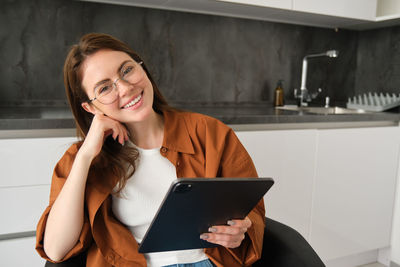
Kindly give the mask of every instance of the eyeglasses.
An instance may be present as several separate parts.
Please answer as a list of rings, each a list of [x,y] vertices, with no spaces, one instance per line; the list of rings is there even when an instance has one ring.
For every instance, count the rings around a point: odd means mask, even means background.
[[[92,99],[90,99],[86,102],[90,103],[96,100],[103,104],[111,104],[117,100],[118,96],[118,82],[123,81],[129,84],[133,85],[141,81],[144,75],[144,71],[139,66],[143,64],[143,60],[139,62],[129,62],[123,65],[120,71],[119,77],[114,82],[107,80],[103,82],[99,85],[95,87],[94,91],[95,97]]]

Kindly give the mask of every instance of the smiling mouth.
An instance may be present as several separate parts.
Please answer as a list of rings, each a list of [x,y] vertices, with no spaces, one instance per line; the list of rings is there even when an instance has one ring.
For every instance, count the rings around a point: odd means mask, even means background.
[[[132,106],[133,106],[140,101],[142,97],[142,93],[140,94],[130,102],[121,108],[128,108]]]

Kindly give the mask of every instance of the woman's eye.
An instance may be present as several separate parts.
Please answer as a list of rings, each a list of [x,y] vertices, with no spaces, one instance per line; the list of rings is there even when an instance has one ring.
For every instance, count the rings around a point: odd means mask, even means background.
[[[112,86],[107,85],[102,87],[98,90],[99,95],[100,94],[103,94],[109,91],[111,87]]]
[[[127,67],[127,68],[123,70],[122,75],[125,76],[129,74],[133,69],[133,68],[134,67],[131,66]]]

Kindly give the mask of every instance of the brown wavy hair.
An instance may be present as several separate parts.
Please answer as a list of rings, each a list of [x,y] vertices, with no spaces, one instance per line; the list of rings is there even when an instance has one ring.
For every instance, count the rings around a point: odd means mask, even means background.
[[[77,130],[77,134],[81,144],[88,133],[94,115],[86,111],[82,108],[81,103],[89,101],[89,99],[85,91],[82,86],[82,74],[81,67],[86,58],[100,50],[107,49],[124,52],[137,62],[143,61],[136,52],[131,49],[127,44],[108,34],[96,33],[90,33],[81,37],[78,44],[73,45],[70,49],[65,61],[63,70],[64,84],[68,101],[74,117]],[[136,171],[135,162],[139,155],[137,149],[127,146],[122,146],[109,136],[104,143],[101,151],[92,163],[91,167],[97,170],[106,171],[106,173],[112,172],[112,175],[119,179],[116,193],[120,193],[123,188],[126,184],[127,179]],[[173,109],[167,102],[159,90],[149,72],[144,62],[142,66],[152,84],[154,92],[153,104],[153,108],[157,113],[162,114],[164,110],[168,110]]]

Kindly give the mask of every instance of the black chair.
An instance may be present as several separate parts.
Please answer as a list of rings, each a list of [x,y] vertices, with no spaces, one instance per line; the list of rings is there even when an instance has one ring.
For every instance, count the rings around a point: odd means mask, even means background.
[[[266,224],[261,259],[254,264],[253,267],[265,267],[263,266],[272,267],[324,267],[325,265],[310,245],[297,231],[290,227],[274,220],[266,217]]]
[[[264,234],[264,239],[261,259],[254,264],[253,267],[324,267],[325,265],[307,241],[294,229],[283,224],[268,218],[266,218],[266,226]],[[86,254],[81,254],[64,262],[56,264],[50,262],[46,262],[45,267],[84,267],[86,260]]]

